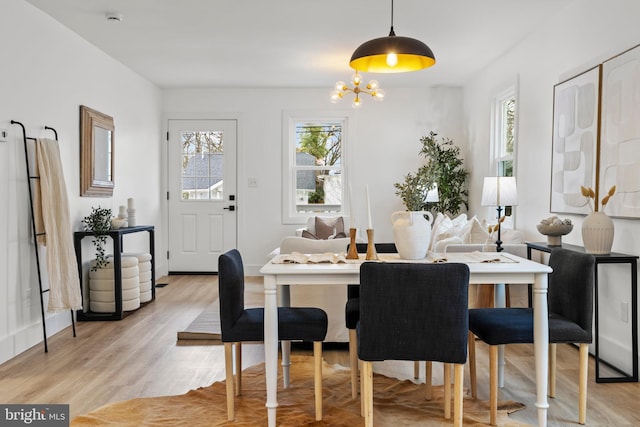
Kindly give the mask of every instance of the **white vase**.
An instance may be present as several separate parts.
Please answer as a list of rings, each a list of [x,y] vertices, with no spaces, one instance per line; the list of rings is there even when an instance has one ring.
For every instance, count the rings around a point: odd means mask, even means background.
[[[586,252],[592,254],[610,254],[614,236],[614,226],[612,221],[604,212],[592,212],[583,220],[582,229],[583,243]]]
[[[414,212],[406,211],[398,211],[391,214],[391,220],[393,228],[394,241],[401,259],[422,259],[426,257],[431,235],[431,224],[433,217],[430,212],[424,211],[418,211]],[[425,216],[429,217],[428,221]]]

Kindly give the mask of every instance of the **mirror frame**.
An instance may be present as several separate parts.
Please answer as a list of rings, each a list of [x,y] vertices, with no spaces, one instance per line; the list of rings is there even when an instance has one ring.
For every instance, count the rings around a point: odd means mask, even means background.
[[[113,193],[114,183],[114,131],[115,131],[113,118],[88,107],[81,105],[80,108],[80,196],[111,197]],[[96,175],[96,128],[104,129],[109,132],[110,138],[108,142],[110,145],[110,166],[110,180],[99,179]]]

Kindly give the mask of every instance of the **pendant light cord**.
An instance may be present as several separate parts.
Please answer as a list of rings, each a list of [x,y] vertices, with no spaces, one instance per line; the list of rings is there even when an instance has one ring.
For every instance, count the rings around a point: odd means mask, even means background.
[[[394,27],[393,22],[394,24],[394,0],[391,0],[391,26],[389,36],[395,36]]]

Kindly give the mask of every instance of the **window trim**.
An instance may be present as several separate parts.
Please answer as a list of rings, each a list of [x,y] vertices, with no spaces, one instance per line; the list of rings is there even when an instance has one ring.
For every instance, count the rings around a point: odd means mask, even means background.
[[[317,122],[324,122],[333,121],[342,123],[342,168],[343,190],[342,205],[339,212],[327,213],[326,216],[349,216],[350,196],[348,191],[350,162],[353,157],[353,129],[354,113],[350,110],[337,110],[333,111],[317,110],[284,110],[282,116],[282,178],[281,193],[282,207],[281,212],[283,224],[306,224],[308,218],[317,215],[311,212],[297,213],[296,206],[295,187],[296,183],[295,170],[295,147],[296,143],[295,130],[295,124],[302,121]]]
[[[517,176],[517,168],[518,134],[519,128],[518,124],[519,118],[519,98],[518,94],[519,82],[517,77],[513,82],[507,85],[493,97],[492,110],[491,145],[490,154],[490,169],[495,175],[499,175],[499,162],[507,160],[512,160],[513,170],[513,176]],[[514,123],[514,141],[513,154],[509,156],[501,156],[500,151],[502,144],[502,128],[501,123],[503,119],[501,108],[503,102],[510,97],[515,98]]]
[[[519,128],[518,124],[519,120],[519,79],[517,75],[513,81],[503,86],[503,89],[497,92],[493,98],[492,107],[491,134],[489,169],[494,176],[504,176],[500,169],[500,163],[509,160],[512,162],[512,174],[507,176],[517,176],[517,157],[519,137],[518,136]],[[502,135],[502,122],[504,119],[502,112],[502,106],[505,100],[513,97],[515,101],[514,114],[514,134],[513,154],[506,156],[502,156],[501,152],[503,140]],[[511,207],[505,210],[506,221],[503,225],[510,228],[515,228],[515,209]],[[509,210],[511,214],[507,214]]]

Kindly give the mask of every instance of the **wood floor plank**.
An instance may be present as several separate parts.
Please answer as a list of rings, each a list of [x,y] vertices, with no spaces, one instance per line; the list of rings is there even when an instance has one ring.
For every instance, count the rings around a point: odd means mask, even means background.
[[[168,276],[160,280],[168,286],[157,289],[157,299],[118,322],[78,322],[77,337],[73,339],[70,328],[50,337],[48,354],[39,344],[0,366],[0,403],[69,403],[72,417],[92,410],[107,403],[138,397],[180,394],[224,379],[224,361],[223,346],[194,341],[177,343],[177,332],[184,329],[210,304],[217,298],[217,276]],[[640,383],[595,384],[593,358],[590,358],[588,388],[587,425],[620,427],[640,425],[637,397],[640,393]],[[529,345],[513,345],[506,348],[505,388],[499,390],[499,398],[524,402],[527,408],[510,416],[524,422],[536,424],[533,346]],[[549,400],[549,426],[577,426],[578,349],[572,346],[558,345],[557,398]],[[485,343],[477,342],[478,398],[488,400],[488,351]],[[263,348],[261,344],[243,345],[243,366],[247,367],[263,361]],[[330,363],[349,364],[347,347],[325,348],[322,355]],[[250,303],[260,302],[261,278],[248,278],[247,285]],[[312,354],[310,350],[293,347],[295,352]],[[468,369],[464,378],[468,385]]]

